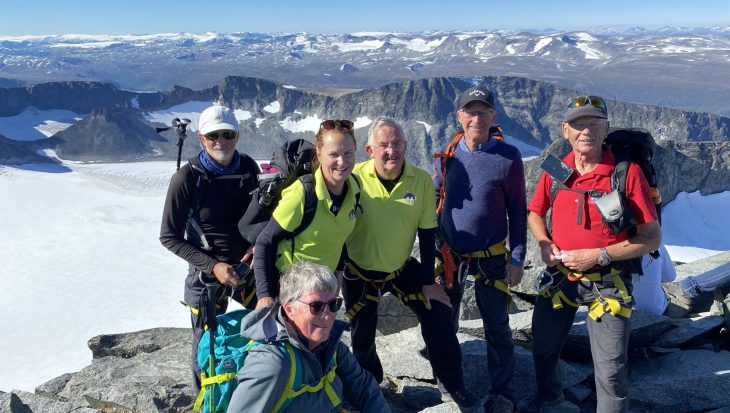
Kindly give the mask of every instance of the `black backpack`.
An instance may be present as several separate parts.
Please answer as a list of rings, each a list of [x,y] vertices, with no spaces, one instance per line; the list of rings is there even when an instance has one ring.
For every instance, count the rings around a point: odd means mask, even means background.
[[[260,233],[268,222],[281,197],[281,192],[298,178],[305,188],[305,202],[303,219],[300,225],[295,231],[293,236],[297,235],[307,228],[313,219],[317,203],[316,195],[314,190],[313,161],[316,156],[316,150],[313,144],[303,139],[298,139],[291,141],[287,141],[273,153],[270,164],[279,171],[259,174],[258,179],[258,186],[254,191],[251,202],[238,224],[239,231],[245,240],[253,244]]]

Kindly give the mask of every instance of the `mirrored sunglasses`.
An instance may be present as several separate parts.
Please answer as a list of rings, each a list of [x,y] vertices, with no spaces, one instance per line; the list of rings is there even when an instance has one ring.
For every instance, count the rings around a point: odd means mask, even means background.
[[[601,97],[593,96],[579,96],[571,99],[569,103],[568,108],[576,108],[586,106],[592,106],[604,110],[608,110],[605,101]]]
[[[336,127],[340,127],[348,130],[352,130],[354,126],[353,121],[341,119],[343,120],[326,120],[320,123],[320,129],[331,130],[335,129]]]
[[[215,141],[220,138],[227,140],[232,140],[236,138],[237,134],[236,132],[232,131],[215,131],[204,135],[206,139],[210,140],[211,141]]]
[[[325,307],[327,307],[330,313],[336,313],[341,307],[343,303],[343,299],[341,297],[337,297],[327,302],[319,301],[310,302],[310,303],[300,300],[294,300],[306,304],[309,306],[310,313],[313,315],[319,315],[323,312]]]

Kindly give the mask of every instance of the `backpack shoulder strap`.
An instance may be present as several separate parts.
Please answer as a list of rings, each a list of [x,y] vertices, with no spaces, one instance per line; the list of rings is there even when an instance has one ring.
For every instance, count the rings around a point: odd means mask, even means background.
[[[354,197],[355,195],[355,204],[354,208],[357,213],[358,208],[359,209],[361,214],[365,212],[364,211],[360,202],[361,195],[362,189],[362,185],[359,178],[355,173],[351,174],[351,175],[357,186],[357,188],[353,188],[351,189],[355,191]]]
[[[290,367],[287,382],[284,390],[274,406],[271,413],[277,413],[286,409],[296,396],[294,389],[297,386],[302,382],[301,362],[293,346],[287,341],[279,341],[274,345],[277,345],[283,354],[287,356],[290,362]]]
[[[621,194],[625,196],[626,192],[626,185],[628,170],[630,164],[630,160],[619,160],[614,166],[614,170],[611,176],[611,186],[612,190],[618,190]]]
[[[303,232],[312,222],[316,213],[317,205],[317,198],[314,183],[314,174],[305,174],[298,178],[304,188],[304,209],[302,219],[299,225],[291,234],[292,239]]]
[[[490,136],[500,141],[505,142],[504,133],[503,129],[498,125],[494,124],[490,126],[489,132]]]
[[[211,249],[204,232],[197,218],[197,215],[202,205],[202,201],[204,197],[209,181],[210,180],[202,167],[197,160],[197,158],[191,158],[189,162],[192,170],[195,181],[194,191],[187,219],[188,227],[196,233],[202,245],[201,246],[203,250],[208,251]]]
[[[436,213],[439,215],[443,208],[445,195],[445,188],[446,176],[451,158],[455,157],[457,145],[464,135],[464,132],[458,132],[453,138],[451,142],[447,145],[442,153],[438,152],[434,154],[434,159],[441,159],[441,181],[439,189],[439,202],[436,209]]]

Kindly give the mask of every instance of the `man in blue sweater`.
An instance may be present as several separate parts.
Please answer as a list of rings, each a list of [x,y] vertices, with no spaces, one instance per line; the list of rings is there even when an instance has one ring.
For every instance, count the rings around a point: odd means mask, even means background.
[[[445,145],[437,156],[434,181],[438,202],[438,226],[445,271],[442,276],[454,309],[455,323],[458,327],[459,306],[463,295],[465,278],[470,274],[475,280],[475,292],[477,303],[483,322],[488,350],[488,367],[491,386],[485,405],[485,411],[490,411],[498,396],[516,402],[512,380],[514,373],[514,350],[508,316],[511,299],[509,287],[517,285],[523,276],[523,265],[526,249],[526,195],[523,164],[519,150],[489,132],[497,117],[493,94],[483,86],[476,86],[461,93],[458,100],[456,116],[464,131],[455,136],[450,145]]]

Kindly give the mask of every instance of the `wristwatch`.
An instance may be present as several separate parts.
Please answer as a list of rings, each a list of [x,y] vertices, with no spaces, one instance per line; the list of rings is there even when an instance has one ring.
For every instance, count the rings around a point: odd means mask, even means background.
[[[604,267],[608,266],[611,262],[611,258],[608,253],[606,249],[607,248],[599,248],[600,254],[597,261],[598,265]]]

